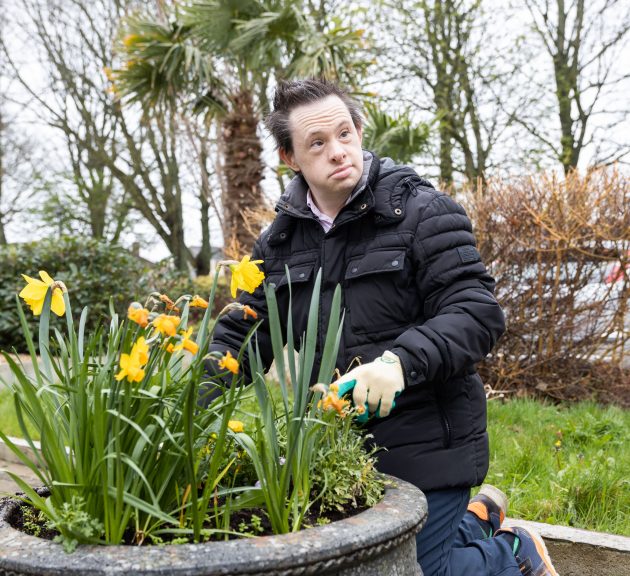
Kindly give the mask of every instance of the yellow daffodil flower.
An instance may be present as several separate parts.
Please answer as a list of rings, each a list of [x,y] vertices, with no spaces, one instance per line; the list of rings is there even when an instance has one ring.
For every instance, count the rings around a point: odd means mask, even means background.
[[[31,309],[34,315],[40,315],[42,311],[45,298],[49,287],[56,282],[44,271],[39,271],[39,275],[42,280],[35,279],[23,274],[23,278],[26,280],[27,284],[21,291],[19,295]],[[62,317],[65,313],[65,304],[61,287],[54,287],[51,302],[51,310],[57,315]]]
[[[134,343],[130,354],[121,354],[120,365],[121,371],[114,377],[119,381],[126,377],[130,382],[141,382],[145,374],[144,367],[148,361],[148,357],[149,349],[143,336]]]
[[[243,432],[244,430],[244,426],[243,422],[236,420],[229,420],[228,422],[228,426],[232,431],[236,433]]]
[[[250,256],[245,255],[239,264],[230,264],[230,269],[232,273],[231,284],[231,294],[234,299],[238,289],[252,293],[261,284],[265,277],[263,272],[256,266],[264,261],[258,260],[250,261]]]
[[[149,311],[145,308],[138,308],[131,305],[128,309],[128,318],[132,321],[138,324],[143,328],[147,326],[149,322],[148,318],[149,316]]]
[[[231,352],[227,351],[223,358],[219,362],[219,366],[224,369],[228,370],[234,374],[238,374],[239,368],[238,360],[232,356]]]
[[[190,307],[198,307],[200,308],[207,309],[209,304],[206,300],[197,295],[194,295],[190,302]]]
[[[194,355],[198,352],[198,345],[190,339],[193,329],[191,326],[186,332],[182,332],[182,341],[178,344],[174,346],[173,352],[184,349],[190,352]]]
[[[180,321],[180,317],[163,314],[160,314],[153,322],[153,326],[162,334],[170,337],[176,335],[176,330],[179,325]]]

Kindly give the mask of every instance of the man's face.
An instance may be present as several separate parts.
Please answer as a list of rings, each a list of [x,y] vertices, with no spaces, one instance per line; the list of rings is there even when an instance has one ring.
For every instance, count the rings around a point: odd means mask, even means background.
[[[348,109],[341,99],[332,95],[319,101],[298,107],[292,110],[289,116],[289,126],[292,138],[293,152],[280,151],[280,156],[285,163],[294,170],[302,173],[315,197],[337,195],[344,197],[350,194],[360,179],[363,171],[362,130],[355,127]]]

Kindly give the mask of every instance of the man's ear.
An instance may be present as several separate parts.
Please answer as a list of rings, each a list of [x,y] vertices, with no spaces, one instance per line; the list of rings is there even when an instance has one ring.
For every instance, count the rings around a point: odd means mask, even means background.
[[[279,155],[282,161],[295,172],[299,172],[299,166],[296,164],[295,159],[293,152],[288,152],[283,148],[279,148]]]
[[[356,129],[359,139],[360,143],[362,143],[363,135],[363,129],[362,125],[359,125]]]

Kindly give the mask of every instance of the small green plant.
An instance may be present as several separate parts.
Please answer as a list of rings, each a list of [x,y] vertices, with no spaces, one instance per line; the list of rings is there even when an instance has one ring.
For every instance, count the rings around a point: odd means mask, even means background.
[[[55,537],[55,542],[60,542],[68,553],[74,551],[79,542],[98,542],[99,537],[103,530],[103,524],[84,510],[85,506],[85,500],[82,496],[73,495],[71,502],[64,502],[59,510],[57,511],[55,520],[47,523],[48,528],[60,531],[60,534]]]

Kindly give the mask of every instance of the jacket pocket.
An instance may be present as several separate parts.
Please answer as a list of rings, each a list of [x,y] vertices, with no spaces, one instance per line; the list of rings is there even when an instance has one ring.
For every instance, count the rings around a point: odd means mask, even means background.
[[[314,263],[304,264],[289,265],[289,273],[287,277],[286,271],[278,272],[270,272],[267,277],[267,283],[273,286],[276,290],[284,286],[288,286],[290,280],[291,285],[304,283],[311,280],[314,272]]]
[[[346,266],[344,277],[345,287],[344,294],[346,310],[352,330],[357,333],[380,332],[409,326],[409,322],[417,313],[417,295],[413,286],[413,280],[405,267],[405,249],[389,249],[369,253],[361,257],[351,259]]]

